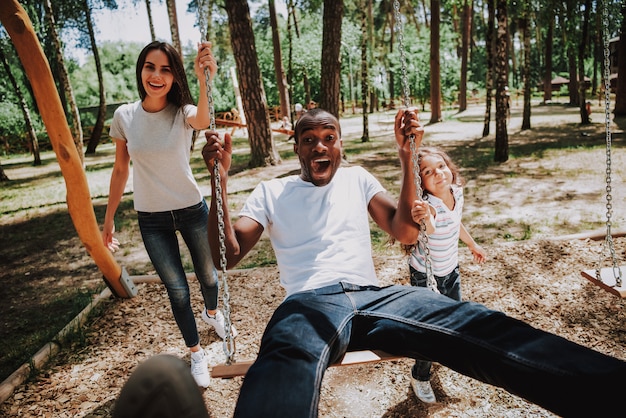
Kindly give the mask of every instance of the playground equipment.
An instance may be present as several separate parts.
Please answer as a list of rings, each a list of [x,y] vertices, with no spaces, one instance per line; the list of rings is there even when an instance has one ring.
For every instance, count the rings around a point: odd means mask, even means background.
[[[132,280],[123,268],[116,262],[111,253],[104,245],[96,219],[85,174],[66,119],[62,104],[57,91],[49,64],[37,37],[29,17],[17,0],[5,0],[0,8],[0,20],[11,38],[33,89],[34,95],[53,148],[58,160],[67,187],[67,205],[72,220],[80,239],[102,273],[105,281],[115,296],[123,298],[135,297],[137,291]]]
[[[611,234],[612,220],[611,151],[612,137],[610,117],[610,71],[609,48],[608,19],[608,12],[605,4],[602,10],[603,27],[604,31],[604,74],[605,112],[606,164],[606,233],[604,243],[595,270],[585,270],[581,272],[582,276],[604,289],[622,298],[626,298],[626,285],[622,279],[626,274],[626,266],[618,266],[617,258],[614,246],[612,232]],[[603,256],[608,251],[610,255],[611,263],[610,267],[602,268]]]

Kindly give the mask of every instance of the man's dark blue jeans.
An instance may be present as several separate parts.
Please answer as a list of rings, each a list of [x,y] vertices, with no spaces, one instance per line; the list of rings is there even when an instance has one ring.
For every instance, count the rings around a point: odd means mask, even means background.
[[[371,286],[364,287],[342,283],[314,290],[292,294],[278,307],[265,330],[257,359],[244,379],[234,417],[317,417],[321,381],[328,366],[342,357],[347,350],[377,349],[396,355],[439,362],[450,369],[504,389],[562,416],[623,416],[623,385],[626,380],[626,362],[602,354],[472,302],[459,302],[425,288],[399,285],[380,288]]]

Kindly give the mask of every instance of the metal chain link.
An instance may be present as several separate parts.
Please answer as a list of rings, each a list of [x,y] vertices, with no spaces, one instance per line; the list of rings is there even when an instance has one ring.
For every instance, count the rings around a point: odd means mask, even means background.
[[[394,7],[395,29],[398,39],[402,74],[401,77],[403,93],[403,104],[405,108],[409,108],[411,104],[410,96],[410,92],[408,80],[407,61],[405,52],[403,30],[402,19],[399,0],[394,0],[393,7]],[[421,247],[424,253],[427,282],[427,287],[434,291],[438,292],[437,284],[433,274],[430,250],[428,236],[426,229],[425,220],[420,221],[420,232],[417,243],[418,249]],[[419,157],[414,135],[409,136],[412,159],[413,170],[417,199],[421,201],[423,193],[421,185],[421,178],[419,174]]]
[[[232,325],[230,303],[230,294],[228,284],[227,264],[225,240],[225,229],[221,178],[219,170],[219,163],[216,159],[213,169],[213,174],[215,185],[215,195],[217,210],[218,234],[220,249],[220,263],[221,273],[223,309],[225,323],[224,352],[226,356],[226,364],[232,364],[235,360],[235,342],[232,333]],[[204,72],[205,76],[206,92],[210,120],[209,129],[214,131],[216,126],[215,119],[214,103],[212,93],[212,86],[210,76],[210,70],[206,67]],[[206,0],[198,0],[198,7],[197,11],[199,28],[201,33],[201,39],[208,42],[208,35],[206,31],[208,19],[208,4]]]
[[[411,106],[410,91],[408,80],[407,62],[404,43],[402,19],[400,11],[400,4],[398,0],[394,0],[394,7],[395,29],[398,38],[401,66],[401,77],[403,93],[403,105],[407,108]],[[436,282],[433,275],[430,251],[425,222],[421,220],[420,225],[420,232],[418,242],[418,250],[421,245],[425,258],[425,265],[427,280],[427,286],[433,290],[438,291]],[[419,157],[414,135],[410,135],[409,139],[412,157],[414,180],[417,198],[422,201],[423,191],[421,185],[421,178],[419,174]]]
[[[611,232],[612,222],[612,214],[611,159],[611,146],[612,140],[611,133],[610,104],[611,106],[610,93],[610,64],[608,10],[605,0],[601,2],[603,6],[602,15],[604,50],[604,84],[605,106],[606,157],[606,235],[599,262],[596,268],[596,276],[597,280],[602,281],[601,274],[601,266],[605,252],[608,248],[611,257],[613,274],[618,288],[622,286],[622,273],[618,263]]]
[[[408,80],[408,75],[406,63],[407,62],[404,44],[402,17],[400,11],[400,5],[399,0],[394,0],[393,8],[394,6],[395,31],[398,39],[400,58],[402,76],[401,77],[403,93],[403,104],[406,108],[410,107],[411,102],[410,99],[410,92]]]

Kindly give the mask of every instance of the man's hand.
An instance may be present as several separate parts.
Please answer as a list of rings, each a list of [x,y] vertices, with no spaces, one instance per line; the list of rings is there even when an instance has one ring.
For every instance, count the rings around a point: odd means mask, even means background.
[[[202,150],[202,155],[206,165],[212,174],[215,161],[220,162],[220,174],[227,174],[232,162],[232,140],[230,134],[226,133],[224,136],[224,143],[222,143],[217,132],[207,130],[205,133],[207,143],[205,145]]]
[[[417,108],[411,108],[407,109],[402,109],[397,112],[395,119],[395,128],[394,126],[395,137],[399,148],[410,152],[410,143],[409,139],[411,135],[414,135],[414,139],[416,147],[422,146],[421,145],[424,133],[424,129],[419,120]]]

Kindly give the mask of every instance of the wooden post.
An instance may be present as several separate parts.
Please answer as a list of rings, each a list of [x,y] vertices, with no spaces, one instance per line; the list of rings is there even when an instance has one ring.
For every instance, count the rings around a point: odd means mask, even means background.
[[[238,109],[242,124],[246,126],[246,120],[240,91],[239,86],[238,80],[236,74],[235,67],[231,67],[230,70],[231,79],[233,84],[234,91],[235,91],[237,107]]]
[[[78,152],[75,146],[47,59],[39,42],[29,17],[17,0],[4,0],[0,10],[0,21],[6,29],[17,51],[25,71],[33,89],[35,98],[66,183],[68,209],[74,225],[81,240],[103,274],[106,281],[113,293],[120,297],[132,297],[134,292],[125,287],[122,278],[122,270],[103,243],[93,207],[87,181]]]

